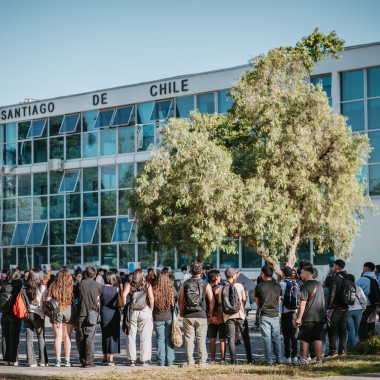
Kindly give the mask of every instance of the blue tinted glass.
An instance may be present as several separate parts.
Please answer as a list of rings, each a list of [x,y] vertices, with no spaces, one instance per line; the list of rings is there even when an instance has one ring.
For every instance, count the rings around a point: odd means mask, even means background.
[[[59,192],[73,192],[75,189],[79,176],[80,171],[78,170],[79,171],[67,172],[65,173],[60,186]]]
[[[17,223],[15,231],[12,240],[11,245],[14,246],[24,246],[25,244],[29,229],[30,225],[30,223]]]
[[[76,244],[81,244],[92,243],[97,223],[97,220],[83,220],[79,229],[76,241]]]
[[[369,162],[372,163],[379,163],[380,161],[380,131],[376,131],[374,132],[370,132],[369,131],[368,136],[370,140],[370,144],[373,149],[370,154]]]
[[[85,112],[83,114],[83,131],[85,132],[89,131],[93,131],[95,126],[95,122],[96,122],[99,111],[97,110],[93,110],[95,111],[91,111]]]
[[[135,127],[129,127],[127,128],[120,128],[118,131],[118,153],[128,153],[135,152]]]
[[[328,98],[329,97],[330,99],[331,95],[331,76],[329,75],[330,76],[326,76],[314,77],[310,78],[310,82],[315,85],[316,85],[319,83],[321,83],[324,91],[326,92]]]
[[[32,226],[29,236],[28,240],[27,245],[41,245],[45,232],[47,224],[47,222],[40,222],[36,223],[33,223]]]
[[[15,142],[16,140],[16,123],[12,123],[4,125],[4,131],[3,142]]]
[[[364,96],[364,87],[363,74],[363,70],[355,70],[357,71],[343,72],[341,75],[341,91],[342,101],[358,99],[362,99]]]
[[[58,196],[50,196],[50,206],[49,211],[50,215],[50,219],[60,219],[64,218],[64,198],[63,194]]]
[[[140,151],[149,151],[153,149],[154,145],[154,125],[152,124],[150,125],[138,126],[137,129],[137,150]]]
[[[371,129],[380,129],[380,99],[374,99],[368,101],[368,128]]]
[[[16,200],[14,199],[10,199],[6,200],[3,200],[3,220],[4,222],[11,221],[16,221]]]
[[[95,126],[95,128],[100,128],[109,127],[111,122],[114,111],[114,109],[110,109],[112,110],[99,111],[99,113]]]
[[[83,141],[83,157],[85,158],[98,156],[98,134],[99,133],[96,132],[92,133],[86,133],[82,135]]]
[[[15,143],[11,143],[9,144],[4,144],[3,155],[3,164],[6,165],[16,165],[16,154],[17,144]]]
[[[184,118],[189,118],[190,114],[190,112],[194,110],[194,96],[186,96],[188,97],[184,97],[176,98],[176,111],[177,117]]]
[[[116,166],[107,166],[101,168],[101,189],[115,189],[116,187]]]
[[[380,67],[378,67],[374,68],[368,69],[367,74],[368,94],[368,97],[371,97],[380,96]]]
[[[137,122],[138,124],[142,124],[149,123],[151,114],[152,114],[153,104],[155,103],[151,102],[147,102],[149,103],[142,103],[137,105]]]
[[[357,178],[359,182],[366,181],[367,169],[366,171],[367,165],[363,165],[362,169],[361,170],[356,176],[356,178]]]
[[[128,222],[128,218],[118,218],[113,235],[112,240],[112,242],[129,242],[131,230],[132,230],[132,222]]]
[[[44,196],[40,197],[33,197],[33,219],[36,220],[43,220],[48,219],[48,198],[47,196]]]
[[[369,195],[373,196],[380,195],[380,165],[369,165]]]
[[[230,90],[226,90],[222,91],[219,91],[218,94],[218,113],[221,114],[227,113],[228,111],[232,106],[233,102],[232,97],[230,97],[227,95],[229,91]]]
[[[65,133],[75,132],[76,129],[78,124],[79,118],[80,115],[78,114],[74,115],[65,116],[62,122],[59,132],[60,134]]]
[[[200,113],[204,114],[209,113],[207,114],[211,114],[215,112],[214,95],[214,93],[208,93],[210,94],[197,95],[197,107]]]
[[[134,177],[134,163],[125,163],[127,164],[122,164],[118,165],[119,177],[119,188],[131,188],[133,183]]]
[[[365,103],[362,101],[357,102],[344,103],[341,105],[342,109],[342,114],[347,117],[348,117],[347,124],[351,126],[352,127],[352,131],[358,131],[363,130],[365,129],[364,122],[364,104]]]
[[[168,118],[168,115],[172,104],[172,100],[168,101],[167,101],[155,103],[150,119],[151,120],[162,120]]]
[[[27,138],[35,137],[39,137],[42,136],[46,124],[46,120],[48,119],[43,119],[41,120],[35,120],[31,123],[27,136]]]
[[[83,216],[85,217],[89,217],[98,216],[98,193],[96,192],[93,192],[89,193],[83,193]]]
[[[102,130],[100,133],[100,155],[103,156],[112,155],[116,154],[116,129],[110,129],[106,130]]]
[[[131,122],[130,121],[132,113],[134,107],[132,106],[128,106],[130,107],[125,107],[116,109],[116,111],[114,119],[112,123],[112,126],[116,126],[127,125]]]

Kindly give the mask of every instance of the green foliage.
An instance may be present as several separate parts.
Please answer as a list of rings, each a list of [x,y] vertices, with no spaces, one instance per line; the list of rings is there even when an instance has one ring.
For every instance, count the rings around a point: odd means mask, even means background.
[[[350,350],[350,353],[361,355],[379,355],[380,353],[380,338],[375,332],[371,337],[364,341],[359,342],[357,345]]]

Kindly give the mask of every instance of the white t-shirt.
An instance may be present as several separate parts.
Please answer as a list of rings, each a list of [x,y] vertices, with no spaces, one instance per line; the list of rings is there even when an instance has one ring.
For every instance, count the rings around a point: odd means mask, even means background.
[[[47,298],[47,290],[45,286],[41,284],[41,287],[37,292],[35,300],[31,301],[30,302],[28,310],[30,312],[38,314],[41,318],[44,318],[44,310],[43,303],[46,302]]]

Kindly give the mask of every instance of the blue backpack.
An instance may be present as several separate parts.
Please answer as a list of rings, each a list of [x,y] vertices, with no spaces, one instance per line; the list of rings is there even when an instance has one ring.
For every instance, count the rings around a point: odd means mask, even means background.
[[[285,279],[284,282],[286,283],[286,287],[283,298],[283,306],[284,306],[289,310],[297,310],[299,306],[300,302],[300,290],[296,282],[288,279],[289,280]]]

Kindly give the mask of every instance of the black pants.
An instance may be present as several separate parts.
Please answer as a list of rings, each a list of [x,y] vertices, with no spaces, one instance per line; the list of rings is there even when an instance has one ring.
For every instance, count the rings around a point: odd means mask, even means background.
[[[284,340],[285,358],[296,357],[298,349],[298,343],[295,337],[296,328],[295,327],[296,312],[289,312],[281,314],[281,326],[283,338]]]
[[[368,339],[369,333],[373,332],[375,329],[375,325],[367,322],[368,318],[373,312],[375,310],[375,306],[370,305],[366,307],[365,311],[363,313],[358,332],[358,337],[360,341],[364,341]]]
[[[347,333],[347,329],[346,325],[348,313],[348,311],[343,311],[336,309],[334,309],[331,314],[327,329],[329,340],[329,353],[336,353],[336,347],[337,333],[339,337],[339,344],[338,353],[341,354],[346,351]]]
[[[2,333],[2,348],[3,360],[6,362],[18,362],[18,350],[20,331],[22,320],[18,318],[12,313],[3,313],[1,321]]]
[[[228,341],[229,350],[232,364],[236,364],[237,362],[236,358],[235,337],[235,325],[239,328],[243,339],[247,357],[248,364],[249,363],[253,362],[250,343],[248,323],[247,319],[233,318],[226,321],[226,330]]]
[[[86,317],[78,317],[76,325],[76,340],[77,348],[79,353],[80,361],[83,365],[88,365],[93,363],[94,357],[94,345],[96,329],[96,325],[92,326],[86,326],[84,322]]]
[[[48,362],[47,358],[47,354],[45,342],[45,337],[44,320],[34,313],[33,314],[34,320],[24,319],[24,323],[26,331],[26,343],[27,361],[28,365],[36,364],[36,359],[33,342],[34,331],[36,331],[38,341],[39,353],[39,364],[47,364]]]

